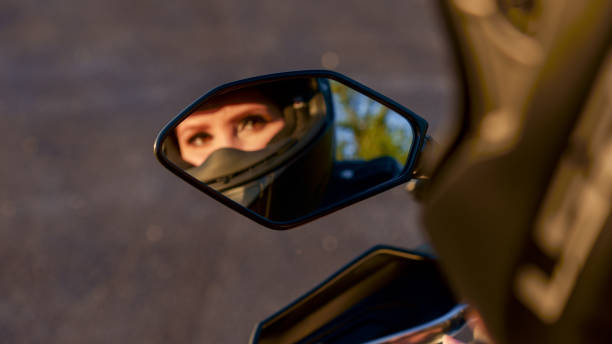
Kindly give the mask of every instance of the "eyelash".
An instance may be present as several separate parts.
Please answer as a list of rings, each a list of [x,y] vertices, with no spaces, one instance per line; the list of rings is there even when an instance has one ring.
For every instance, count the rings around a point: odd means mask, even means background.
[[[206,140],[210,140],[212,137],[211,135],[205,132],[197,132],[197,133],[188,138],[187,142],[189,145],[199,147],[200,145],[201,147],[204,142],[200,143],[195,143],[196,140],[201,139],[202,141]]]
[[[244,130],[256,130],[260,128],[254,128],[254,126],[266,124],[270,121],[264,116],[260,114],[251,114],[244,117],[238,121],[237,128],[240,133]],[[203,141],[208,141],[213,137],[208,132],[200,131],[191,136],[186,140],[189,145],[198,147],[202,146],[205,142],[195,143],[196,140],[200,139]],[[245,127],[250,124],[249,128]]]
[[[238,126],[239,131],[240,129],[244,130],[244,127],[249,123],[251,123],[251,127],[258,124],[265,124],[269,122],[263,115],[257,114],[253,114],[246,116],[239,121]],[[252,130],[253,128],[249,129]]]

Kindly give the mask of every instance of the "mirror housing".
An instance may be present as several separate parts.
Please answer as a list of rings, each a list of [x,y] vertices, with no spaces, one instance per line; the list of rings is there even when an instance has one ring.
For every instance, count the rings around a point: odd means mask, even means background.
[[[458,303],[439,270],[435,260],[413,252],[382,245],[372,248],[337,272],[318,286],[278,312],[258,324],[253,331],[250,344],[289,343],[359,343],[380,344],[403,343],[439,343],[444,335],[470,335],[469,331],[465,331],[467,305]]]
[[[320,70],[265,75],[229,83],[216,88],[196,100],[165,126],[158,135],[154,145],[154,152],[159,162],[182,179],[224,204],[257,222],[272,229],[289,229],[325,215],[410,180],[426,137],[427,122],[409,110],[384,96],[336,72]]]

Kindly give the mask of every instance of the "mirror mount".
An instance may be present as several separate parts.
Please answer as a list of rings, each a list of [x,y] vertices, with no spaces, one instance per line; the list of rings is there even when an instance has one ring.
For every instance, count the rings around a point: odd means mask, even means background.
[[[431,165],[436,156],[439,152],[440,147],[438,142],[435,141],[430,135],[426,135],[422,151],[420,155],[415,168],[412,174],[412,178],[405,184],[405,190],[411,194],[417,201],[422,201],[426,192],[426,190],[429,185],[431,177]]]

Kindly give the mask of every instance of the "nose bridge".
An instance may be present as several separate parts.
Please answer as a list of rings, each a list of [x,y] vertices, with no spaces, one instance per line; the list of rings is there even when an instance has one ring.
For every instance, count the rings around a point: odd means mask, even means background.
[[[233,126],[222,125],[216,130],[215,145],[214,149],[227,148],[240,148]]]

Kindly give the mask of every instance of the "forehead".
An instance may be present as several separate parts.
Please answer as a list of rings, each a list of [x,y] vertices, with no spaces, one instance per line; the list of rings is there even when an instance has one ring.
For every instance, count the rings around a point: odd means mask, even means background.
[[[195,112],[199,112],[219,109],[225,106],[244,104],[249,103],[255,103],[269,105],[274,105],[274,100],[257,89],[255,88],[247,88],[216,96],[213,97],[204,102]]]
[[[235,117],[245,113],[249,113],[255,111],[259,113],[263,112],[268,113],[273,112],[269,105],[265,103],[251,101],[242,103],[221,105],[217,107],[212,107],[203,109],[199,109],[190,115],[181,122],[177,127],[183,127],[198,124],[203,124],[215,122],[220,122],[231,121]]]

